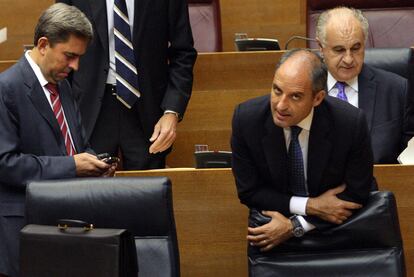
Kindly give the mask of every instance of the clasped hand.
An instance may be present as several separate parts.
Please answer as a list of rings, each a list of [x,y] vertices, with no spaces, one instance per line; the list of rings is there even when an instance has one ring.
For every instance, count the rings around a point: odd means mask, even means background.
[[[355,209],[360,209],[363,205],[356,203],[339,199],[337,195],[345,190],[346,186],[344,184],[337,187],[329,190],[317,197],[313,198],[309,198],[306,208],[306,214],[316,216],[326,221],[336,224],[341,224],[351,216]]]
[[[292,233],[293,227],[291,221],[287,218],[278,212],[274,211],[263,211],[262,214],[271,217],[271,221],[264,225],[253,228],[248,226],[248,231],[247,240],[249,241],[250,245],[260,247],[260,251],[268,251],[276,246],[292,237]]]

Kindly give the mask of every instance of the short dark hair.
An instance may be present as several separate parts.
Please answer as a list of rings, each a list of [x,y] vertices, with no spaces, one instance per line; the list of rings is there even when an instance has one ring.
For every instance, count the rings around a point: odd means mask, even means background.
[[[57,3],[52,5],[42,13],[35,28],[34,39],[34,45],[37,46],[38,40],[42,37],[47,37],[52,47],[55,43],[65,42],[69,40],[70,35],[74,35],[78,37],[83,38],[89,42],[93,39],[93,31],[91,23],[87,18],[78,8],[62,3]]]
[[[327,70],[326,66],[321,57],[318,53],[310,49],[304,48],[294,48],[284,53],[281,58],[276,67],[276,72],[284,62],[299,52],[307,52],[313,57],[310,62],[312,67],[310,72],[309,72],[312,83],[312,92],[314,96],[320,91],[325,89],[327,80]]]

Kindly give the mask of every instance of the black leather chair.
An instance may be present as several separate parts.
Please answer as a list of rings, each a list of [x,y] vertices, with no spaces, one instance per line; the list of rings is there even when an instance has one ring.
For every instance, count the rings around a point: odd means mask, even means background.
[[[408,83],[407,108],[408,117],[407,124],[410,126],[414,126],[414,122],[412,122],[414,119],[414,48],[367,48],[365,51],[365,63],[372,66],[388,71],[392,72],[401,76],[408,79]]]
[[[413,48],[367,48],[365,51],[365,63],[375,67],[395,73],[411,81],[414,81],[414,59]]]
[[[402,240],[400,232],[396,202],[394,196],[391,192],[381,192],[377,191],[372,193],[366,206],[354,214],[345,224],[322,231],[311,231],[301,238],[292,238],[267,253],[262,253],[249,246],[249,268],[250,276],[258,276],[263,277],[270,276],[274,277],[281,276],[361,276],[392,277],[406,276]],[[250,226],[262,225],[262,217],[251,215],[249,221]]]
[[[120,178],[86,178],[80,179],[34,182],[27,186],[26,207],[27,222],[32,224],[55,225],[57,220],[62,218],[77,219],[92,223],[97,228],[112,228],[127,229],[134,235],[137,252],[139,268],[139,276],[157,277],[174,276],[180,275],[178,246],[173,211],[171,183],[166,177]]]

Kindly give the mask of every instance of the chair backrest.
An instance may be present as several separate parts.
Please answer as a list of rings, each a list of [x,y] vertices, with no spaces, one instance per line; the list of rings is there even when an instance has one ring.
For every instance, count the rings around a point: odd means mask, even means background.
[[[188,0],[190,22],[192,29],[194,40],[195,47],[198,52],[217,52],[222,51],[222,38],[221,31],[220,8],[219,0]]]
[[[171,184],[168,178],[162,177],[148,177],[120,178],[88,178],[65,180],[34,182],[28,185],[26,197],[26,214],[28,224],[56,225],[56,220],[65,218],[82,220],[93,224],[97,228],[112,228],[127,229],[134,235],[136,244],[140,277],[145,276],[151,277],[162,276],[180,276],[178,247],[173,210]]]
[[[370,48],[365,50],[365,63],[372,66],[388,71],[392,72],[410,80],[414,80],[414,48]]]
[[[414,46],[414,2],[410,0],[389,0],[385,1],[369,0],[359,1],[361,0],[307,0],[307,36],[311,38],[315,38],[316,21],[322,11],[339,6],[346,6],[361,9],[368,20],[370,25],[366,48],[375,47],[385,48],[392,47],[409,47]],[[317,42],[308,42],[308,47],[313,48],[318,48]]]
[[[410,115],[414,113],[414,48],[369,48],[365,50],[365,63],[372,66],[388,71],[392,72],[401,76],[408,79],[408,90],[407,100],[408,112]],[[413,126],[414,122],[407,122],[408,126]],[[410,121],[413,116],[409,116],[408,119]]]
[[[385,276],[406,276],[406,272],[402,241],[395,198],[392,192],[376,192],[371,193],[367,204],[344,224],[321,231],[313,231],[300,238],[292,238],[275,248],[271,252],[258,254],[249,248],[249,264],[250,276]]]

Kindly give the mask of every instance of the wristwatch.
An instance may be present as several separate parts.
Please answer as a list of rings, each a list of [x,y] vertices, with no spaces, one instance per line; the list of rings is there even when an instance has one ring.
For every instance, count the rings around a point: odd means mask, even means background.
[[[299,220],[297,216],[296,215],[291,217],[290,216],[291,223],[292,221],[293,228],[292,232],[295,237],[302,237],[305,233],[305,231]]]

